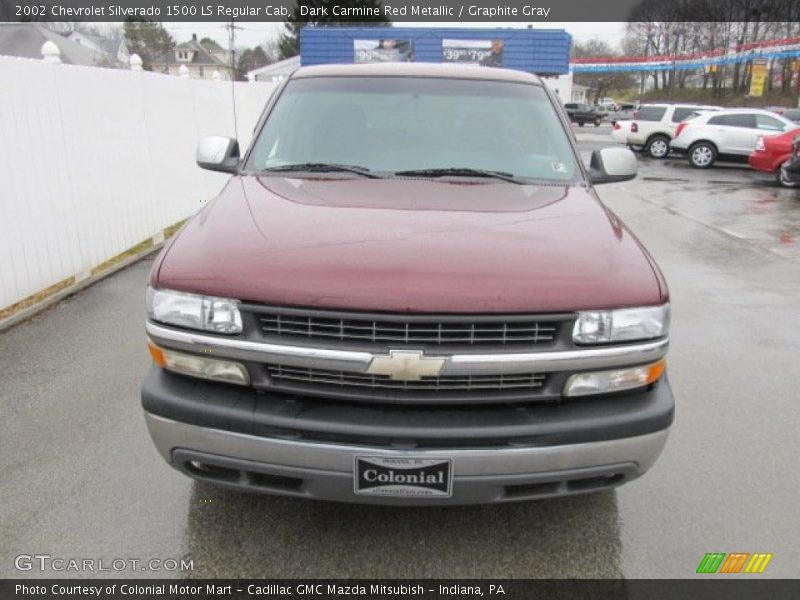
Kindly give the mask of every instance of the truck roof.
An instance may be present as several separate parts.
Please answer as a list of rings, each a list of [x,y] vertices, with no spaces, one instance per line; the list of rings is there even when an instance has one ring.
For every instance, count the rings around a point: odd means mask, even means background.
[[[343,76],[382,76],[468,79],[502,81],[535,84],[541,85],[541,79],[536,75],[522,71],[484,66],[428,63],[396,63],[340,64],[328,64],[302,67],[291,75],[291,79],[318,77]]]

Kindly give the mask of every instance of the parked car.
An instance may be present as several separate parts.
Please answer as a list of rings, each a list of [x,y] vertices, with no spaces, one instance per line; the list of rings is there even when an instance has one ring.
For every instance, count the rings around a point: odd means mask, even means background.
[[[800,108],[791,109],[785,110],[782,114],[783,117],[797,124],[800,124]]]
[[[634,119],[634,115],[638,107],[636,104],[620,104],[617,108],[608,114],[608,119],[613,126],[618,121]]]
[[[755,149],[758,138],[767,135],[775,135],[796,127],[794,123],[781,116],[769,111],[757,109],[727,109],[714,112],[701,114],[686,121],[679,126],[671,145],[672,151],[687,156],[691,166],[698,168],[710,168],[718,160],[737,162],[747,162],[749,156]]]
[[[769,173],[776,176],[776,180],[781,186],[794,188],[799,186],[796,182],[787,177],[786,173],[782,173],[780,167],[791,157],[792,147],[795,138],[800,137],[800,126],[777,135],[758,136],[755,149],[749,156],[748,163],[752,169]]]
[[[606,113],[611,112],[617,110],[618,106],[616,102],[610,99],[606,98],[596,104],[596,107],[603,109]]]
[[[207,137],[197,147],[197,165],[232,175],[217,198],[192,217],[154,260],[147,291],[147,337],[154,365],[142,386],[142,403],[151,437],[166,462],[189,477],[242,490],[306,498],[403,505],[507,502],[598,491],[630,481],[649,470],[665,445],[675,406],[665,370],[669,322],[669,297],[664,277],[642,244],[599,199],[593,186],[635,177],[637,158],[624,148],[595,149],[586,168],[557,97],[537,76],[519,71],[413,63],[305,66],[280,83],[267,103],[243,158],[235,139]]]
[[[577,124],[582,127],[587,123],[592,123],[596,126],[601,125],[604,115],[587,104],[581,103],[565,103],[564,106],[570,121]]]
[[[612,138],[617,141],[632,146],[640,146],[650,157],[659,159],[669,156],[670,143],[674,136],[679,123],[688,117],[700,112],[718,110],[719,107],[689,104],[672,104],[660,103],[658,104],[644,104],[639,107],[631,121],[617,121],[612,130]]]

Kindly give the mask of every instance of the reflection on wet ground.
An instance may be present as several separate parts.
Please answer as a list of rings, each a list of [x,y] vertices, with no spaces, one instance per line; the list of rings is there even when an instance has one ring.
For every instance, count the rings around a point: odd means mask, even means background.
[[[691,577],[706,551],[774,552],[764,577],[795,577],[800,553],[800,522],[797,518],[797,468],[800,395],[796,381],[800,324],[800,191],[778,189],[769,179],[736,167],[697,172],[680,160],[641,160],[638,180],[596,188],[604,201],[633,230],[657,260],[669,281],[673,319],[668,369],[677,404],[676,421],[664,452],[650,474],[618,490],[574,498],[486,507],[404,509],[321,503],[236,493],[189,480],[167,466],[152,447],[139,407],[139,386],[150,363],[144,344],[142,295],[150,262],[139,262],[0,336],[0,407],[6,423],[0,441],[0,577],[76,577],[82,573],[15,571],[14,556],[38,553],[67,558],[193,558],[192,573],[127,571],[94,575],[133,577],[337,576],[342,577]],[[593,139],[580,145],[584,154],[605,144]]]
[[[588,496],[497,506],[413,509],[325,503],[238,493],[201,483],[194,484],[186,532],[186,552],[195,559],[196,575],[203,577],[456,577],[620,577],[620,549],[616,494],[612,491]]]

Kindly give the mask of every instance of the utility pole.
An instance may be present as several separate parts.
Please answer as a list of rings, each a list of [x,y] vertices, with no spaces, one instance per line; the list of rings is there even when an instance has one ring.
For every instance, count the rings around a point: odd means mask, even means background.
[[[232,112],[234,124],[234,135],[237,140],[238,138],[238,124],[236,108],[235,93],[235,76],[236,72],[235,49],[235,40],[236,30],[242,28],[235,25],[233,19],[227,24],[228,32],[228,45],[230,61],[230,71]]]
[[[233,80],[235,76],[235,69],[236,65],[235,54],[235,40],[236,30],[243,29],[235,24],[232,18],[226,26],[228,30],[228,44],[230,63],[229,68],[230,66],[231,79]]]

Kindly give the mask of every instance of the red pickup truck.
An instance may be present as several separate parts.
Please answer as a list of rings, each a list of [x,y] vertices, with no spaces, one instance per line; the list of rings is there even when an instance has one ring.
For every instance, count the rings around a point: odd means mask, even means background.
[[[625,148],[596,150],[585,167],[558,99],[535,75],[493,68],[413,64],[302,67],[280,85],[266,104],[249,149],[241,157],[237,141],[222,137],[203,138],[196,153],[199,166],[232,174],[219,196],[189,221],[158,255],[148,282],[146,331],[154,365],[143,384],[142,402],[149,431],[165,461],[188,476],[242,490],[348,502],[445,505],[525,500],[603,490],[637,478],[652,466],[665,444],[675,406],[665,371],[670,303],[665,279],[643,245],[597,197],[593,185],[631,179],[636,175],[636,158]]]

